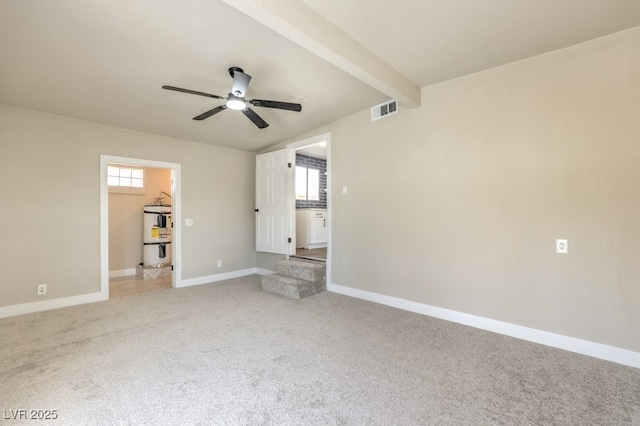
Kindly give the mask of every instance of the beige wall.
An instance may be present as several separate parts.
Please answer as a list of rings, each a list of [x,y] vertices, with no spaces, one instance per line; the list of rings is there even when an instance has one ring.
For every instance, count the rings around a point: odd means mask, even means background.
[[[331,132],[333,283],[640,352],[640,126],[640,28],[575,47],[424,88],[421,109],[400,109],[400,114],[372,123],[367,110],[313,133]],[[569,239],[569,255],[555,255],[555,238]],[[348,185],[348,195],[341,195],[341,186]]]
[[[143,194],[138,194],[115,192],[109,192],[109,271],[116,271],[129,270],[138,266],[143,260],[143,209],[145,205],[153,204],[154,200],[161,196],[161,192],[171,195],[171,170],[150,167],[145,169],[145,190]],[[171,204],[172,199],[163,194],[165,204]]]
[[[0,307],[98,292],[100,288],[100,154],[176,163],[181,164],[181,182],[182,218],[194,218],[194,226],[182,230],[182,280],[255,267],[256,259],[254,248],[254,196],[255,156],[250,153],[141,133],[0,105],[0,199],[2,203],[1,216],[4,227],[0,249],[0,262],[3,271],[0,288]],[[44,296],[35,296],[38,283],[48,283],[48,293]],[[216,268],[216,259],[223,259],[223,268]]]

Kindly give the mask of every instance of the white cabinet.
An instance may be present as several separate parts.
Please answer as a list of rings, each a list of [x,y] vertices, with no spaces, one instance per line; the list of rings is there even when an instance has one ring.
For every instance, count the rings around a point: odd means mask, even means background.
[[[303,248],[307,249],[327,247],[327,215],[325,209],[300,209],[296,211],[296,248]]]

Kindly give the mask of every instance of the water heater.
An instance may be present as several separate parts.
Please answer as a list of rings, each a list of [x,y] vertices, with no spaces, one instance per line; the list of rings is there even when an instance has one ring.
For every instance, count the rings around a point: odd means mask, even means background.
[[[171,205],[161,204],[163,205],[144,205],[144,212],[143,235],[143,265],[157,267],[167,266],[171,265],[171,229],[172,225],[171,216]]]

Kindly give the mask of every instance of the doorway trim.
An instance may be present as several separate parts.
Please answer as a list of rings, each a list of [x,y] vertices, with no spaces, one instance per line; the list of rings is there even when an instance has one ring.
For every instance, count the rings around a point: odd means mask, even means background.
[[[175,225],[172,230],[171,255],[173,268],[172,273],[172,287],[180,287],[181,279],[181,196],[181,168],[181,164],[152,160],[101,154],[100,159],[100,262],[101,294],[105,301],[109,296],[109,204],[107,174],[108,163],[117,163],[134,165],[153,168],[171,169],[171,176],[172,221]]]
[[[295,164],[295,150],[322,142],[327,142],[327,148],[327,218],[329,225],[329,231],[327,237],[326,281],[327,283],[331,282],[332,238],[332,231],[333,226],[332,217],[332,205],[331,201],[332,193],[332,172],[331,149],[331,133],[328,132],[290,143],[286,145],[288,157]],[[296,251],[295,224],[296,203],[295,202],[295,183],[294,172],[290,182],[291,197],[293,197],[291,202],[289,223],[290,235],[294,235],[287,258],[291,255],[295,255]]]

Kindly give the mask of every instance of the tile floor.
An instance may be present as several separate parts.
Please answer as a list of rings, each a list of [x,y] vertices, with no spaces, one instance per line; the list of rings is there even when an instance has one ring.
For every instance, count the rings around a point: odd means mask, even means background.
[[[128,276],[109,279],[109,297],[117,297],[148,292],[163,289],[171,288],[171,276],[153,279],[145,278],[147,279],[139,278],[135,276]]]

